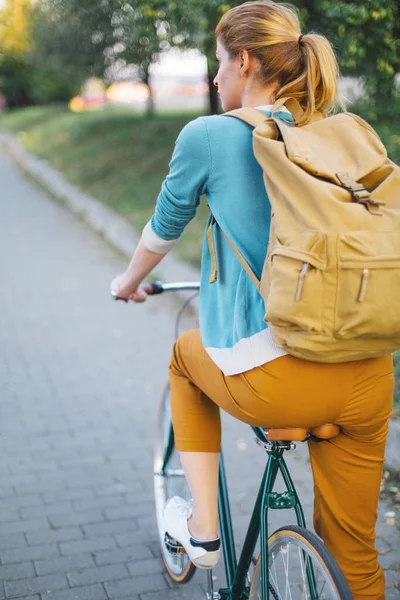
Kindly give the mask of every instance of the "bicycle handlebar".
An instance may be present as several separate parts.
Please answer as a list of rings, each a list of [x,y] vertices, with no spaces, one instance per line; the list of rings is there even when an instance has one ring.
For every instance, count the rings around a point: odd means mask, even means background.
[[[157,295],[165,292],[176,291],[198,291],[200,288],[200,282],[185,282],[167,283],[163,283],[158,281],[153,283],[146,283],[142,286],[148,295]],[[115,300],[121,300],[127,302],[125,298],[118,297],[115,292],[111,292],[111,294]]]

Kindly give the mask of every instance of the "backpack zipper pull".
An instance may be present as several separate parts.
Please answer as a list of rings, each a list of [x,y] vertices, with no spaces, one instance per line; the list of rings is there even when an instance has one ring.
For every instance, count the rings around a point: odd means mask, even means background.
[[[298,282],[297,287],[295,299],[296,302],[300,300],[302,295],[303,288],[306,275],[309,265],[309,263],[303,263],[303,266],[299,274]]]
[[[364,268],[362,272],[361,283],[359,293],[357,299],[358,302],[363,302],[364,299],[366,294],[368,284],[369,276],[369,270],[368,268]]]

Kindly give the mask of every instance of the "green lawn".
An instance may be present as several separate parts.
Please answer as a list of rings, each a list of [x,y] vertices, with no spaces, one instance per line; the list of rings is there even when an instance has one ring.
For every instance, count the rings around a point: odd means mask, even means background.
[[[152,214],[161,184],[167,172],[175,140],[183,126],[198,115],[192,113],[175,115],[171,114],[159,115],[149,119],[126,110],[107,109],[103,111],[82,113],[71,113],[66,107],[36,107],[16,110],[0,114],[0,126],[15,134],[28,150],[47,160],[76,185],[122,214],[140,231]],[[199,267],[203,235],[208,212],[207,206],[204,200],[200,206],[197,218],[189,225],[176,249],[177,255]],[[400,163],[400,123],[392,122],[375,125],[387,148],[392,159]],[[400,352],[396,358],[396,395],[397,415],[400,416]]]

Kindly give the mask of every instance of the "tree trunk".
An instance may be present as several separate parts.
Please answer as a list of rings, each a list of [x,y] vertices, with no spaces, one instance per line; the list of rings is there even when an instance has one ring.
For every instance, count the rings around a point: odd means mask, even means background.
[[[208,73],[209,95],[209,114],[212,115],[218,114],[218,107],[219,109],[218,100],[218,96],[217,89],[213,82],[213,80],[215,76],[214,74]]]
[[[207,73],[209,89],[209,114],[212,115],[218,114],[218,108],[219,108],[217,87],[215,86],[213,82],[215,75],[213,72],[213,70],[210,59],[208,58],[209,52],[206,47],[207,65]]]
[[[146,113],[148,118],[152,118],[154,115],[154,99],[151,86],[150,83],[150,79],[149,72],[146,68],[146,70],[144,74],[143,82],[147,85],[149,93],[149,95],[147,101]]]

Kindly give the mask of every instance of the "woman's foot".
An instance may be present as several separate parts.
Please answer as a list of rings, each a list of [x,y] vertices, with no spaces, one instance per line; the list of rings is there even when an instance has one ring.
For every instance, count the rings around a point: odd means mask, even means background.
[[[175,495],[167,504],[164,511],[164,529],[169,536],[179,542],[185,550],[190,560],[197,568],[208,569],[213,568],[218,562],[220,551],[220,537],[210,540],[195,539],[191,534],[188,527],[188,520],[191,516],[192,512],[192,503],[187,501]]]

